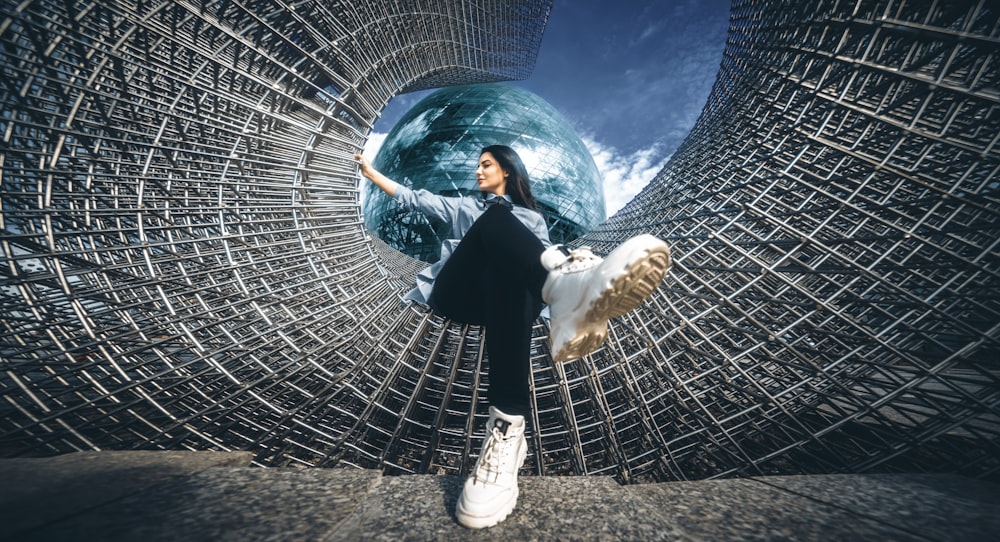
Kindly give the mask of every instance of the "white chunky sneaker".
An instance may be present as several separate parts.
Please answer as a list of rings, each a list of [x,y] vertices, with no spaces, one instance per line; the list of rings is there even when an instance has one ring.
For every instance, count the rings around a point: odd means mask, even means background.
[[[659,285],[671,263],[669,248],[662,240],[644,233],[623,243],[602,260],[585,247],[569,251],[559,245],[547,248],[541,256],[542,263],[549,273],[542,290],[543,300],[549,304],[551,319],[550,344],[554,361],[565,361],[581,357],[595,350],[606,340],[608,332],[607,325],[609,319],[622,315],[638,307]]]
[[[479,458],[470,476],[465,483],[456,506],[456,517],[460,524],[471,529],[490,527],[505,519],[514,508],[518,497],[517,474],[526,457],[527,444],[524,435],[525,424],[523,416],[508,415],[491,405],[486,438]]]

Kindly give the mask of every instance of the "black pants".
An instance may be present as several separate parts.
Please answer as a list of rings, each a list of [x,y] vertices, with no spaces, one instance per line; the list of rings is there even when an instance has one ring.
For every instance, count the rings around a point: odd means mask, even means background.
[[[508,414],[525,415],[530,414],[530,346],[532,325],[542,308],[541,291],[547,274],[539,259],[544,247],[537,237],[516,218],[510,210],[495,204],[476,220],[437,275],[429,304],[437,312],[455,321],[485,326],[487,352],[489,363],[489,383],[487,395],[490,404]]]

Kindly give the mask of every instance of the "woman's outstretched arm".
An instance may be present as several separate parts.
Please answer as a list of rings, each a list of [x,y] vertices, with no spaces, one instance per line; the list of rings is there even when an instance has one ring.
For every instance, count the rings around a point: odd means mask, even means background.
[[[362,175],[371,181],[382,190],[391,197],[395,195],[396,190],[399,184],[373,168],[370,162],[360,154],[355,154],[354,157],[360,164],[360,170]]]
[[[359,154],[354,154],[355,159],[359,162],[362,175],[370,180],[388,195],[404,210],[416,210],[424,214],[427,218],[451,224],[455,223],[462,197],[443,197],[423,189],[412,190],[394,181],[372,167],[369,161]]]

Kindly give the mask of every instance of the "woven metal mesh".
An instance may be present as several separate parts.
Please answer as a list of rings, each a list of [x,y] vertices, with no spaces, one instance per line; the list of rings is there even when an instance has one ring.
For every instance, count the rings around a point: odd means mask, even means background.
[[[2,5],[2,166],[0,450],[4,455],[43,455],[86,449],[247,449],[261,465],[356,465],[394,472],[467,472],[485,416],[483,332],[398,303],[420,265],[368,235],[359,211],[357,169],[348,156],[359,149],[383,105],[398,92],[444,85],[522,78],[532,67],[550,6],[533,2],[60,2],[42,0]],[[631,235],[649,231],[671,242],[676,262],[665,284],[641,308],[613,322],[609,342],[590,357],[554,364],[547,351],[545,322],[534,327],[529,470],[542,474],[611,474],[624,482],[803,472],[950,471],[994,479],[1000,466],[1000,264],[998,11],[990,2],[761,2],[734,2],[728,41],[716,86],[695,129],[667,166],[630,205],[579,241],[603,253]]]

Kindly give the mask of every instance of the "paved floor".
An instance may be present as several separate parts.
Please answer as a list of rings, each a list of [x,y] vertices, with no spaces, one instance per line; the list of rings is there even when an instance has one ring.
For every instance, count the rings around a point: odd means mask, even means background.
[[[606,477],[522,477],[520,501],[512,516],[496,528],[472,532],[455,523],[452,513],[463,480],[450,476],[383,476],[373,471],[350,469],[270,469],[249,467],[249,453],[183,452],[85,452],[44,459],[0,459],[0,540],[317,540],[851,540],[913,540],[1000,541],[1000,485],[949,475],[848,475],[776,477],[621,486]]]

